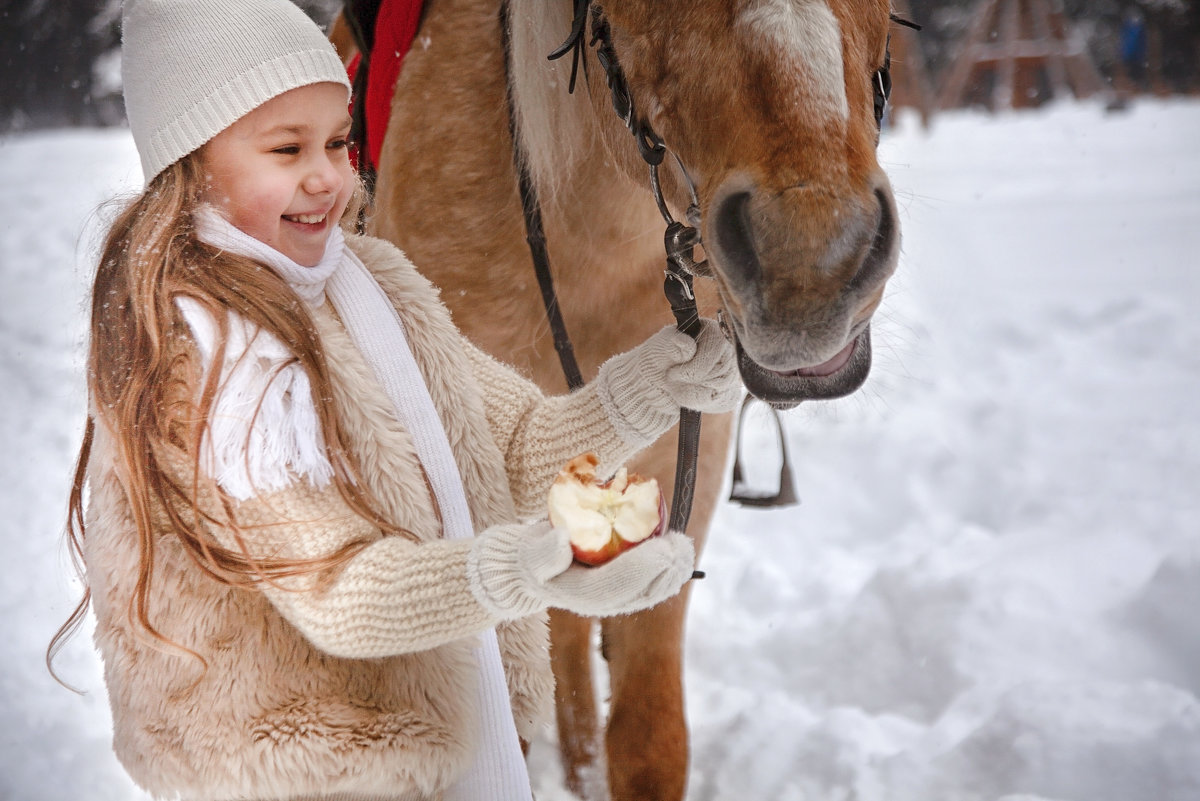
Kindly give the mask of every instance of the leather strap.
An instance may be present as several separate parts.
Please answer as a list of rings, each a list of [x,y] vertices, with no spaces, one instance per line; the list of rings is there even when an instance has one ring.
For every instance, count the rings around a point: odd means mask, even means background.
[[[557,299],[548,254],[539,198],[524,158],[517,129],[512,93],[511,70],[511,41],[508,23],[508,2],[501,4],[500,23],[503,48],[506,84],[506,99],[514,168],[517,174],[527,241],[551,331],[554,344],[569,390],[574,391],[582,387],[584,383]]]

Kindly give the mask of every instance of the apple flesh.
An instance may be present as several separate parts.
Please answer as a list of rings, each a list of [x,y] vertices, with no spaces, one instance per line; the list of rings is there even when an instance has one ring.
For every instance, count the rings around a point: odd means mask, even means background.
[[[548,501],[550,522],[556,527],[567,530],[575,560],[588,565],[602,564],[647,539],[662,533],[666,512],[665,502],[656,479],[630,475],[623,466],[610,481],[600,482],[596,477],[597,456],[589,453],[575,458],[560,473],[550,491]]]

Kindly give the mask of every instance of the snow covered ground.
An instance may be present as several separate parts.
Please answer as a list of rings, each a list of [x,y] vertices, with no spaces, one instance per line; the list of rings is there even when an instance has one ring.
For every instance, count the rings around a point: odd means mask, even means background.
[[[1146,101],[1119,115],[1085,103],[1005,116],[943,114],[927,132],[906,120],[886,135],[881,151],[901,204],[905,241],[902,265],[875,326],[876,366],[869,384],[853,398],[788,412],[785,424],[802,505],[782,512],[722,506],[702,565],[710,574],[694,593],[687,677],[694,755],[689,798],[698,801],[1195,801],[1200,793],[1200,410],[1200,101]],[[141,184],[135,154],[124,131],[73,131],[0,138],[0,434],[0,546],[8,564],[0,567],[0,800],[141,799],[112,756],[100,666],[84,633],[60,657],[60,672],[88,694],[77,697],[52,682],[42,663],[45,644],[77,600],[60,535],[71,461],[81,429],[83,299],[99,201]],[[541,801],[566,801],[549,741],[537,744],[531,761]],[[768,418],[752,414],[745,443],[759,458],[755,479],[769,482],[774,454]]]

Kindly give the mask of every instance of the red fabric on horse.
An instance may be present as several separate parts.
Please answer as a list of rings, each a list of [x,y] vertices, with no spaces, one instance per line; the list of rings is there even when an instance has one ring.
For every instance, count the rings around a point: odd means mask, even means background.
[[[418,27],[424,0],[382,0],[374,26],[374,45],[369,57],[369,70],[364,100],[368,164],[377,169],[381,153],[382,142],[387,128],[395,85],[404,58],[410,48]],[[347,68],[352,80],[361,58],[356,57]]]

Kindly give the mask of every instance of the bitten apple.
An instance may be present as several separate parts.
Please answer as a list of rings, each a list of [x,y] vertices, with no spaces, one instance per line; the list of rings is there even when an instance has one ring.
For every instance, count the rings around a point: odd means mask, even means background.
[[[550,523],[567,531],[576,561],[591,565],[600,565],[647,539],[662,533],[666,512],[665,502],[656,480],[628,474],[624,466],[607,482],[599,482],[596,476],[597,456],[588,452],[571,460],[559,474],[550,490],[548,502]]]

